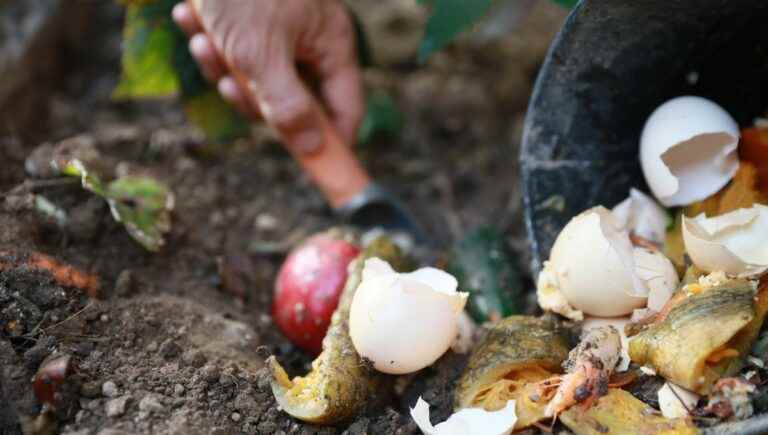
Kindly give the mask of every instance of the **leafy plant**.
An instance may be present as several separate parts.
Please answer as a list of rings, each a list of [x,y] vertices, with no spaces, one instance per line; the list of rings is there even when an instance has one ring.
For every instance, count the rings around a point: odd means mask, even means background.
[[[106,200],[115,220],[123,224],[132,238],[138,242],[146,249],[150,251],[158,251],[165,243],[164,236],[171,228],[170,213],[174,205],[174,196],[165,185],[150,177],[144,176],[126,176],[118,178],[108,183],[104,183],[97,174],[93,173],[80,160],[75,159],[62,162],[57,162],[56,166],[62,174],[80,178],[83,187]]]
[[[135,98],[162,98],[180,95],[188,119],[202,130],[208,139],[216,143],[224,143],[248,134],[249,123],[220,97],[218,93],[207,83],[187,47],[187,38],[171,18],[171,10],[181,0],[126,0],[127,9],[123,35],[122,77],[113,95],[116,99]]]

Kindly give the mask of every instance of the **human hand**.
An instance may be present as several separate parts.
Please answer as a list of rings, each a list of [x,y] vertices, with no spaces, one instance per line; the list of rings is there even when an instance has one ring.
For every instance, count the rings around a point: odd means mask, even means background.
[[[353,144],[364,112],[361,72],[357,62],[354,29],[350,16],[340,0],[188,0],[177,5],[173,11],[173,18],[190,37],[189,48],[207,79],[215,83],[222,97],[251,119],[263,118],[278,131],[286,145],[295,152],[304,153],[315,151],[323,142],[324,106],[345,143]],[[316,98],[299,72],[299,67],[318,83],[317,89],[321,102]]]

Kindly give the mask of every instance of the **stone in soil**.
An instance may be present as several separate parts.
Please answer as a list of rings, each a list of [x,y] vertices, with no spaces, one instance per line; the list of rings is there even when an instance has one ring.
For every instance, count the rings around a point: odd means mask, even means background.
[[[127,405],[130,399],[130,396],[124,396],[118,398],[112,399],[106,402],[105,409],[106,415],[112,418],[121,416],[125,414]]]
[[[116,384],[112,381],[107,381],[102,384],[102,393],[105,397],[112,398],[117,396],[118,392],[118,390]]]

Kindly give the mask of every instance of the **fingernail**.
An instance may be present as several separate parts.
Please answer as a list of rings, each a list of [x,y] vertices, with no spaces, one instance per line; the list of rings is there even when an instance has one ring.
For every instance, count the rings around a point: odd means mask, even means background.
[[[315,152],[319,150],[322,144],[323,139],[321,133],[315,130],[306,130],[295,135],[290,142],[295,151],[303,154],[307,154]]]

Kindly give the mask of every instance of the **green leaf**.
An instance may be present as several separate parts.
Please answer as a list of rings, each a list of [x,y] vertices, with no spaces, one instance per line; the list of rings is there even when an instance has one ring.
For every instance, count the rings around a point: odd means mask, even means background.
[[[393,136],[397,136],[403,128],[403,116],[393,100],[387,94],[379,93],[369,95],[367,101],[366,114],[358,132],[358,143],[363,144],[369,143],[374,138],[380,135]]]
[[[430,55],[439,50],[453,40],[462,32],[468,29],[488,12],[493,0],[420,0],[422,4],[429,3],[432,7],[432,14],[427,23],[424,38],[419,49],[419,61],[424,62]]]
[[[579,3],[579,0],[552,0],[553,2],[562,6],[569,9],[574,7],[575,6]]]
[[[483,226],[469,232],[453,246],[447,271],[456,277],[462,291],[469,293],[467,309],[471,317],[481,323],[498,320],[513,314],[521,313],[524,307],[524,292],[516,260],[508,248],[502,232],[493,227]]]
[[[250,126],[247,120],[237,113],[233,107],[223,100],[217,92],[212,89],[198,95],[184,98],[184,108],[187,118],[194,124],[201,128],[208,139],[215,143],[226,143],[238,138],[247,136],[250,130]]]
[[[164,244],[164,234],[170,231],[171,227],[170,213],[174,205],[174,197],[166,186],[149,177],[141,176],[127,176],[116,179],[108,185],[107,200],[114,218],[119,222],[123,223],[131,236],[149,251],[158,251]]]
[[[92,173],[87,169],[82,161],[77,159],[72,159],[72,160],[60,162],[55,162],[55,165],[63,175],[78,177],[80,178],[83,188],[103,197],[106,197],[106,190],[100,178],[96,174]]]
[[[97,174],[93,173],[79,160],[74,159],[66,162],[57,162],[57,166],[62,174],[81,178],[83,187],[106,200],[116,221],[122,223],[133,238],[149,251],[158,251],[164,244],[164,234],[170,231],[171,224],[170,213],[174,204],[174,196],[167,187],[149,176],[127,176],[119,178],[105,185]],[[37,204],[43,206],[47,204]]]
[[[166,10],[153,4],[148,6],[129,5],[127,10],[123,38],[122,75],[119,83],[113,94],[113,98],[152,98],[173,96],[178,93],[180,86],[179,78],[175,71],[172,59],[177,46],[177,36],[174,31],[170,16],[170,9],[167,17],[163,17],[157,12]]]
[[[249,123],[221,98],[215,90],[204,78],[196,62],[188,50],[187,38],[171,18],[171,11],[180,0],[128,0],[125,26],[121,81],[113,94],[114,98],[146,98],[169,97],[180,93],[183,107],[189,121],[199,127],[213,144],[223,144],[248,135],[250,131]]]

